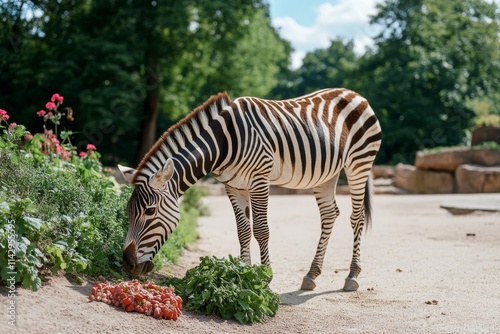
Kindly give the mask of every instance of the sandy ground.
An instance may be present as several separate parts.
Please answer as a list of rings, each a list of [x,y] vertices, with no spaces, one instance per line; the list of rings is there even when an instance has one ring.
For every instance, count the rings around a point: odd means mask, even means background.
[[[274,278],[270,287],[281,295],[281,304],[276,316],[267,319],[266,323],[253,326],[185,312],[177,322],[160,320],[134,313],[127,313],[104,304],[85,300],[92,284],[79,286],[62,277],[55,278],[36,293],[18,288],[16,297],[17,325],[15,329],[7,324],[8,301],[5,288],[0,289],[0,333],[204,333],[500,333],[500,213],[475,213],[468,215],[454,216],[439,207],[440,202],[453,200],[500,201],[500,194],[486,195],[455,195],[401,196],[377,195],[374,201],[375,212],[373,228],[364,238],[362,246],[362,261],[363,271],[359,279],[360,289],[352,294],[341,291],[351,256],[352,233],[348,221],[350,206],[349,196],[339,196],[338,201],[341,213],[333,232],[321,276],[316,281],[318,286],[314,291],[304,292],[298,290],[314,254],[319,235],[319,217],[313,196],[271,196],[269,213],[271,234],[270,244]],[[200,239],[198,244],[182,258],[181,266],[172,270],[180,275],[195,265],[199,257],[205,255],[226,256],[230,253],[238,255],[239,250],[232,210],[226,197],[208,197],[207,201],[213,215],[200,219]],[[259,259],[255,242],[252,251],[253,259]]]

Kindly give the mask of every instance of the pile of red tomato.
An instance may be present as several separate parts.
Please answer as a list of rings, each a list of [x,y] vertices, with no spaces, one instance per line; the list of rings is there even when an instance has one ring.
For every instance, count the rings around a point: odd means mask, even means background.
[[[180,296],[177,296],[172,288],[168,287],[159,286],[150,281],[142,283],[137,280],[123,282],[115,285],[108,283],[98,283],[92,288],[91,293],[88,298],[91,301],[100,301],[110,305],[123,308],[129,312],[134,311],[159,318],[177,320],[181,314],[182,306],[182,300]]]

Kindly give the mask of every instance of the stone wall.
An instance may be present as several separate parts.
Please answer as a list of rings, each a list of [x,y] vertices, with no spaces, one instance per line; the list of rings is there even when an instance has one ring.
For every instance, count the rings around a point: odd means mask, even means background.
[[[395,185],[411,193],[421,193],[425,194],[434,193],[451,193],[455,192],[460,193],[500,192],[500,150],[470,147],[466,148],[448,148],[433,152],[418,152],[415,161],[415,166],[401,164],[397,165],[394,171],[395,177]]]

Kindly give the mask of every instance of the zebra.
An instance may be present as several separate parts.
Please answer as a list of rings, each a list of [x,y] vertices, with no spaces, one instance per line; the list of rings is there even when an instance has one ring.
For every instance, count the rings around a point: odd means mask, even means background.
[[[339,214],[336,198],[336,188],[340,172],[344,168],[350,191],[352,210],[350,218],[354,239],[351,265],[343,290],[356,291],[359,286],[357,279],[360,272],[360,250],[362,231],[371,220],[371,169],[381,143],[381,127],[367,100],[355,92],[344,88],[320,90],[300,97],[284,100],[268,100],[252,97],[242,97],[231,100],[226,92],[214,95],[176,124],[164,132],[140,163],[137,169],[118,166],[126,181],[135,186],[127,207],[130,224],[123,250],[123,268],[134,277],[144,275],[153,269],[152,259],[178,224],[179,218],[179,199],[184,192],[201,178],[210,173],[224,185],[235,215],[241,260],[251,264],[250,245],[252,233],[259,245],[261,264],[270,265],[267,213],[270,184],[295,189],[312,189],[320,211],[321,233],[316,252],[309,271],[303,278],[301,290],[313,290],[316,286],[315,279],[320,275],[327,246],[334,223]]]

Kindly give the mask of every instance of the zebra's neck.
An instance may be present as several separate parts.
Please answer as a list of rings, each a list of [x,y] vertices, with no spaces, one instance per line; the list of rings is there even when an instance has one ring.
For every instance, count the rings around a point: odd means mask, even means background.
[[[175,171],[170,183],[171,189],[181,195],[198,180],[212,171],[224,158],[226,139],[220,121],[221,117],[219,113],[232,102],[225,92],[212,97],[178,123],[165,132],[146,155],[139,165],[134,183],[147,183],[165,164],[170,157],[174,162]]]

